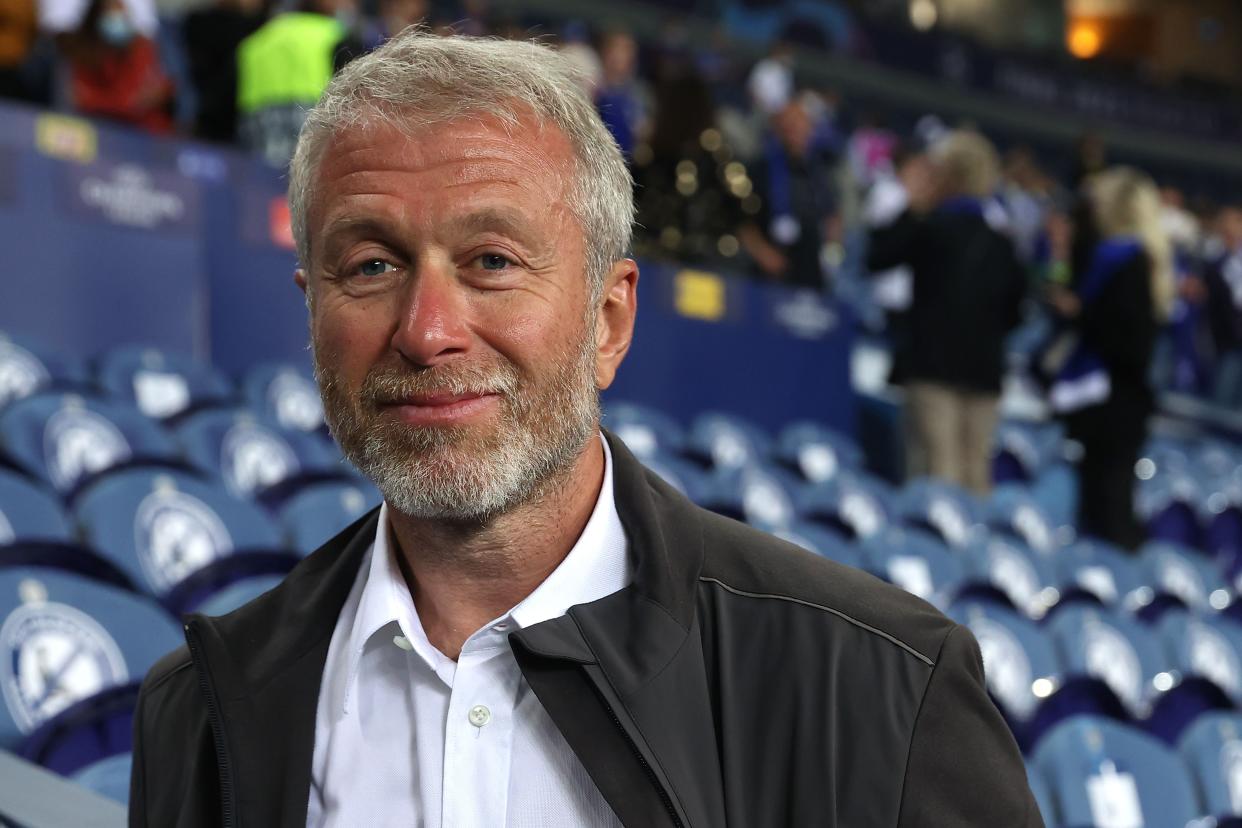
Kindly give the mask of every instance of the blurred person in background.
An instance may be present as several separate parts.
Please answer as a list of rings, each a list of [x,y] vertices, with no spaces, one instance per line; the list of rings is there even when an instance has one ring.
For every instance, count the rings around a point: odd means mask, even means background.
[[[765,116],[775,116],[783,110],[793,101],[795,93],[794,56],[793,48],[787,43],[778,40],[771,47],[767,56],[754,65],[748,77],[746,85],[752,105],[757,112]]]
[[[1089,227],[1075,226],[1073,232],[1095,240],[1087,256],[1070,260],[1070,287],[1053,286],[1047,295],[1066,332],[1045,354],[1047,372],[1053,375],[1049,396],[1053,410],[1066,420],[1068,436],[1082,444],[1083,455],[1078,465],[1080,486],[1078,525],[1082,534],[1101,538],[1127,549],[1136,550],[1145,538],[1133,508],[1134,467],[1147,436],[1147,421],[1155,406],[1148,377],[1158,333],[1173,309],[1176,290],[1170,241],[1161,223],[1161,204],[1157,188],[1147,175],[1128,167],[1113,167],[1084,181]],[[1064,238],[1057,245],[1060,256],[1069,255],[1070,246]]]
[[[315,104],[337,68],[351,56],[349,39],[357,13],[357,0],[304,0],[299,10],[279,14],[241,42],[237,52],[239,133],[244,145],[259,155],[272,167],[282,168],[291,158],[307,110]]]
[[[907,335],[898,344],[894,362],[900,365],[907,385],[907,431],[914,443],[908,453],[926,463],[926,472],[985,496],[990,491],[992,447],[1004,368],[1004,340],[1018,323],[1027,280],[1010,239],[990,226],[984,214],[984,202],[997,188],[1000,162],[992,145],[978,132],[957,129],[932,146],[928,165],[908,167],[905,181],[910,206],[889,225],[872,230],[867,265],[873,273],[904,265],[910,268],[913,283]]]
[[[29,72],[29,62],[34,53],[39,34],[36,0],[0,0],[0,97],[32,101],[42,97]]]
[[[1213,221],[1216,248],[1209,257],[1204,273],[1204,283],[1207,296],[1207,313],[1215,360],[1215,385],[1214,396],[1217,402],[1228,405],[1242,405],[1242,205],[1229,205],[1219,210]]]
[[[650,108],[644,88],[637,76],[638,60],[638,46],[631,33],[621,30],[614,30],[605,34],[600,41],[599,56],[601,67],[600,81],[595,91],[596,106],[604,123],[616,141],[627,161],[631,161],[637,143],[646,137],[648,123],[647,112]]]
[[[140,31],[128,5],[120,0],[92,0],[76,31],[59,37],[60,45],[69,67],[70,98],[73,108],[83,115],[103,117],[137,126],[155,133],[170,133],[173,126],[174,85],[161,63],[155,41]]]
[[[195,136],[206,140],[229,143],[237,138],[237,50],[244,39],[258,29],[264,21],[264,0],[216,0],[215,4],[190,12],[182,25],[190,79],[198,93],[198,109],[195,120]]]
[[[835,224],[837,189],[834,167],[836,159],[801,101],[795,99],[771,118],[771,132],[765,140],[762,162],[753,166],[754,189],[763,203],[756,216],[743,220],[738,230],[739,242],[765,277],[774,282],[823,290],[825,286],[824,247],[837,231]]]

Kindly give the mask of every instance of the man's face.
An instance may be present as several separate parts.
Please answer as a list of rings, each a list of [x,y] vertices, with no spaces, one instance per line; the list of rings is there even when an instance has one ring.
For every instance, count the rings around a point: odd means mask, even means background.
[[[306,279],[311,290],[312,345],[328,423],[348,458],[377,483],[391,506],[412,517],[478,521],[530,500],[574,462],[598,427],[596,317],[590,301],[582,228],[566,204],[574,170],[570,143],[558,129],[525,123],[507,131],[496,121],[465,119],[407,135],[390,126],[378,125],[337,135],[325,149],[307,222],[311,250]]]

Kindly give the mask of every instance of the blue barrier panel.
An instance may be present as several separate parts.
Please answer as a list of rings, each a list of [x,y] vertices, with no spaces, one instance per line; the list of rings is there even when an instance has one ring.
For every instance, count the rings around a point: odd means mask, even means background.
[[[0,285],[0,330],[38,340],[70,354],[91,355],[122,343],[141,342],[191,354],[235,375],[264,360],[308,363],[306,310],[292,277],[295,262],[282,177],[237,151],[147,135],[113,126],[0,103],[0,245],[6,261]],[[705,410],[724,409],[771,428],[810,417],[845,433],[853,433],[853,397],[847,376],[852,323],[836,305],[815,294],[657,263],[644,263],[639,288],[640,310],[634,344],[609,396],[657,406],[684,421]]]

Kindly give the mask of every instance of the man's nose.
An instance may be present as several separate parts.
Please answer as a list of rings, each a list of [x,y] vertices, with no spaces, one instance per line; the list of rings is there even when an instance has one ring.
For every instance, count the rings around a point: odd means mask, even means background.
[[[455,266],[450,261],[425,261],[418,265],[407,285],[403,301],[402,317],[392,340],[393,348],[414,364],[432,366],[467,351],[471,341],[471,331],[468,321],[468,303],[463,292],[465,288],[457,278]]]

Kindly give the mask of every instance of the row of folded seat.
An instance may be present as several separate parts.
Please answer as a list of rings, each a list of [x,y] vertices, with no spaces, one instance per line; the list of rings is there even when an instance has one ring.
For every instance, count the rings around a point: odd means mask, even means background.
[[[1134,728],[1086,714],[1066,719],[1045,736],[1027,762],[1028,777],[1047,828],[1145,828],[1238,828],[1242,823],[1242,713],[1211,713],[1200,717],[1175,745],[1165,744]]]
[[[262,363],[254,365],[236,383],[215,368],[182,354],[148,346],[134,345],[115,348],[90,361],[63,354],[34,341],[9,337],[0,331],[0,409],[14,401],[48,390],[70,390],[131,405],[152,419],[166,421],[206,407],[248,407],[262,417],[291,430],[309,432],[323,428],[322,408],[318,391],[307,370],[282,363]]]

